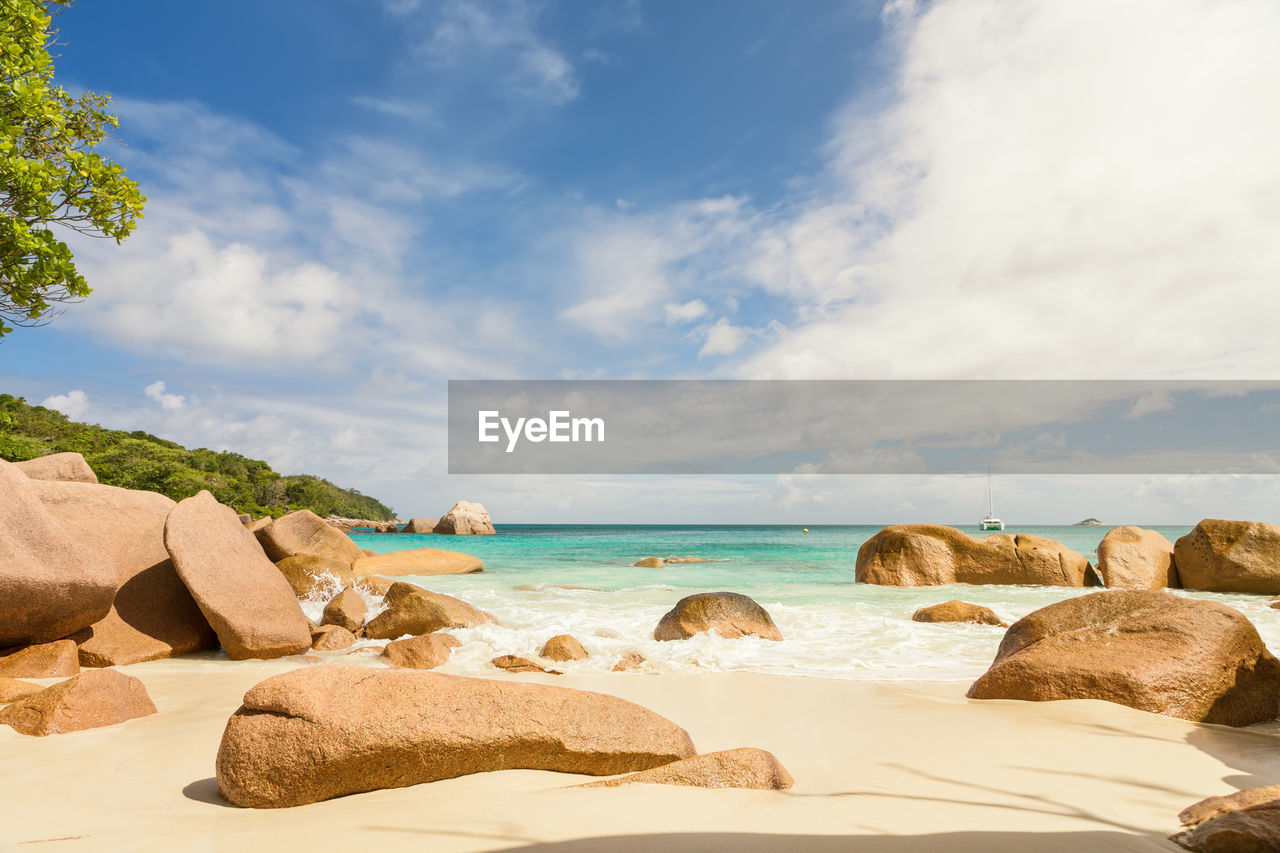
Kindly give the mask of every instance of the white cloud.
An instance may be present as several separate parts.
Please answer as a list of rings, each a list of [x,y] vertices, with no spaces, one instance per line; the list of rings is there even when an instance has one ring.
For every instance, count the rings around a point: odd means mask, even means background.
[[[166,383],[158,380],[145,387],[145,396],[159,404],[164,410],[175,410],[184,408],[187,402],[185,396],[166,393]]]
[[[480,61],[497,64],[510,92],[558,105],[577,99],[580,85],[575,70],[564,54],[547,43],[536,29],[537,9],[526,0],[513,0],[485,7],[460,0],[453,0],[444,5],[422,49],[433,62],[445,66],[472,65]]]
[[[76,389],[63,394],[49,396],[40,403],[41,406],[59,411],[72,420],[79,420],[89,408],[89,402],[86,392]]]
[[[1136,400],[1131,408],[1124,416],[1129,419],[1136,419],[1155,412],[1169,410],[1175,407],[1172,395],[1164,391],[1154,391],[1143,395]]]
[[[713,325],[707,329],[705,342],[699,352],[699,357],[714,355],[728,355],[738,351],[746,340],[746,332],[741,328],[731,325],[727,319],[721,318]]]
[[[687,323],[699,319],[707,313],[709,307],[700,299],[695,299],[682,303],[666,303],[665,308],[666,320],[668,324]]]
[[[434,112],[430,104],[420,100],[396,97],[367,95],[352,97],[352,103],[363,108],[392,117],[399,118],[414,122],[427,122],[433,118]]]
[[[1162,0],[999,3],[943,0],[928,4],[890,3],[898,54],[892,100],[883,109],[861,98],[840,115],[822,188],[762,229],[746,269],[764,290],[789,299],[798,322],[740,369],[748,376],[841,377],[889,373],[901,377],[1262,377],[1280,372],[1272,319],[1280,310],[1280,240],[1280,115],[1273,96],[1280,86],[1280,8],[1268,0]]]

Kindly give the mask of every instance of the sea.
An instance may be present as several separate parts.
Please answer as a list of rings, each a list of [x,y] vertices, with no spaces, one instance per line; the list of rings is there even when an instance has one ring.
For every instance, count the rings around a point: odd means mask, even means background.
[[[477,574],[402,578],[456,597],[495,614],[502,623],[451,631],[464,642],[441,671],[477,675],[492,674],[491,658],[505,654],[536,657],[546,639],[565,632],[578,638],[590,655],[583,661],[554,664],[557,670],[578,674],[609,672],[622,655],[635,650],[646,659],[641,672],[746,671],[782,675],[882,681],[969,681],[990,666],[1004,631],[996,626],[914,623],[910,616],[921,607],[955,598],[985,605],[1010,623],[1038,608],[1097,589],[1004,585],[952,585],[940,587],[897,588],[855,583],[857,549],[882,527],[876,526],[719,525],[501,525],[496,535],[453,537],[435,535],[355,533],[358,545],[380,553],[427,547],[462,551],[482,558],[486,571]],[[728,639],[706,632],[686,641],[658,642],[651,635],[662,616],[686,594],[726,590],[749,595],[769,612],[785,638],[781,643],[754,638]],[[1272,650],[1280,652],[1280,612],[1267,607],[1268,596],[1177,591],[1189,597],[1222,602],[1248,615]],[[1096,562],[1096,547],[1110,527],[1082,526],[1008,527],[1005,531],[1053,538]],[[643,569],[632,565],[646,557],[700,557],[709,561]],[[1189,532],[1190,527],[1152,526],[1172,541]],[[308,615],[318,619],[327,592],[304,603]],[[974,536],[985,535],[975,527],[959,527]]]

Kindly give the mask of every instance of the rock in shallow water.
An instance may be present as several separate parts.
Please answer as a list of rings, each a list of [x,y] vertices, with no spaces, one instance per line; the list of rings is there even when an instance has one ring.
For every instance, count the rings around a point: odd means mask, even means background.
[[[1097,548],[1098,561],[1097,572],[1108,589],[1152,589],[1175,588],[1180,586],[1174,560],[1174,544],[1157,531],[1130,526],[1121,526],[1109,531]]]
[[[1194,529],[1175,543],[1174,556],[1180,581],[1185,588],[1210,591],[1270,594],[1280,593],[1280,525],[1257,522],[1204,519]]]
[[[738,748],[695,756],[655,768],[612,779],[588,783],[578,787],[613,787],[630,784],[658,784],[710,788],[727,788],[765,790],[787,790],[794,786],[794,779],[772,753],[756,748]]]
[[[312,641],[308,623],[288,582],[266,556],[252,534],[237,519],[235,511],[217,502],[209,492],[203,491],[178,503],[170,512],[165,524],[165,543],[179,574],[231,659],[272,658],[301,653],[310,648]]]
[[[1000,619],[990,608],[972,603],[956,600],[952,600],[918,609],[912,616],[913,621],[925,623],[973,623],[1007,628],[1007,623]]]
[[[349,585],[325,605],[322,616],[323,624],[340,626],[351,632],[358,631],[363,624],[367,611],[367,606],[358,592]]]
[[[747,595],[728,592],[693,594],[680,600],[660,621],[654,632],[654,640],[663,641],[686,639],[701,632],[714,630],[722,636],[731,639],[752,635],[768,640],[782,641],[782,635],[765,609]]]
[[[497,668],[510,672],[517,673],[535,672],[549,674],[562,675],[562,672],[547,668],[527,658],[511,654],[507,654],[493,658],[490,663]]]
[[[659,766],[696,754],[685,730],[650,710],[612,696],[545,685],[452,676],[409,669],[372,670],[362,667],[331,665],[291,671],[265,680],[249,690],[240,709],[230,718],[217,756],[217,781],[222,795],[232,803],[257,809],[296,806],[359,792],[412,785],[474,773],[508,769],[532,769],[595,775],[615,775]]]
[[[561,634],[551,638],[545,643],[540,656],[559,662],[582,660],[588,657],[588,654],[576,638],[568,634]]]
[[[433,529],[434,534],[470,535],[493,535],[495,531],[488,511],[479,503],[467,501],[459,501],[442,517],[438,520]]]
[[[406,583],[396,582],[388,588],[384,598],[387,609],[369,621],[365,628],[365,636],[371,639],[394,639],[403,636],[429,634],[443,629],[472,627],[497,621],[491,615],[461,600]]]
[[[1067,699],[1097,699],[1193,721],[1239,726],[1275,719],[1280,708],[1280,662],[1269,653],[1253,625],[1240,612],[1219,603],[1189,599],[1159,591],[1116,591],[1095,593],[1062,601],[1034,612],[1013,624],[1004,636],[991,668],[970,687],[969,698],[1044,701]]]
[[[433,633],[426,635],[389,642],[382,652],[382,656],[388,664],[399,667],[425,670],[435,668],[447,662],[451,655],[453,649],[461,646],[461,641],[452,635],[440,633]]]
[[[0,723],[9,725],[21,734],[39,736],[63,733],[117,724],[127,720],[156,713],[156,709],[141,681],[113,669],[99,669],[85,672],[0,709]]]
[[[1080,587],[1085,585],[1089,564],[1086,558],[1053,540],[1031,535],[994,534],[982,537],[973,537],[957,529],[939,525],[908,524],[886,527],[862,545],[858,553],[855,574],[857,582],[908,587],[961,583],[980,584],[1029,584]]]

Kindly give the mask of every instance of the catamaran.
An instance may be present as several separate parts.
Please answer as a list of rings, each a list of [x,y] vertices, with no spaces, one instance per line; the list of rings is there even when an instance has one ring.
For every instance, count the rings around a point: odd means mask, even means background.
[[[1002,520],[994,515],[994,495],[992,478],[989,469],[988,474],[989,508],[987,515],[981,519],[980,526],[980,530],[1004,530],[1004,524]]]

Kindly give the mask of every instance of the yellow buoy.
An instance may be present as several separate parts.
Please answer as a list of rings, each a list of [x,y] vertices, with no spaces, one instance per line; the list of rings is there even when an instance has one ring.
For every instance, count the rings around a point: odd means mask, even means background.
[[[802,532],[806,533],[810,532],[808,528],[804,528],[803,527]]]

